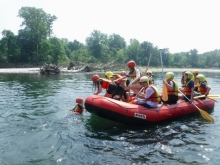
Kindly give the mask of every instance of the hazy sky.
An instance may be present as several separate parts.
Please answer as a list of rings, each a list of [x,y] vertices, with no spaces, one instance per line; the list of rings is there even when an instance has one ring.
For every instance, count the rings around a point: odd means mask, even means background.
[[[114,33],[119,35],[125,39],[128,44],[129,40],[134,38],[141,42],[145,41],[149,41],[159,48],[169,48],[171,53],[186,51],[193,49],[197,49],[201,53],[218,49],[220,49],[220,0],[0,0],[0,33],[5,29],[10,30],[17,35],[22,19],[17,17],[19,9],[24,6],[31,7],[41,8],[48,14],[57,16],[57,20],[53,23],[53,31],[55,36],[59,38],[66,38],[70,41],[77,40],[84,43],[87,36],[88,38],[93,30],[99,30],[103,33],[110,35]]]

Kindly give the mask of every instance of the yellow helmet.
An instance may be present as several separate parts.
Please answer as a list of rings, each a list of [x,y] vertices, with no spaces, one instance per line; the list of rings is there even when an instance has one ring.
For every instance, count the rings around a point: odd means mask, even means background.
[[[107,77],[109,80],[111,76],[112,78],[113,74],[111,71],[109,71],[105,72],[106,79]]]
[[[193,73],[194,74],[199,74],[198,70],[194,70]]]
[[[199,74],[195,77],[197,78],[202,82],[204,82],[206,79],[204,75],[203,74]]]
[[[152,71],[149,70],[145,73],[149,73],[152,74]]]
[[[143,76],[140,78],[140,82],[147,82],[147,84],[149,84],[149,80],[147,76]]]
[[[188,75],[186,76],[190,79],[192,79],[194,77],[192,73],[189,71],[187,71],[184,73]]]
[[[174,77],[174,73],[172,72],[167,72],[166,75],[166,79],[173,79]]]

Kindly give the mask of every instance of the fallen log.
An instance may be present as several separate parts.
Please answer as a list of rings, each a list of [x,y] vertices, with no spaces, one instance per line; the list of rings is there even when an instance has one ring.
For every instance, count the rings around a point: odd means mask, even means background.
[[[44,66],[40,68],[40,73],[43,74],[59,74],[60,72],[60,68],[59,70],[58,66],[51,64],[45,64]]]

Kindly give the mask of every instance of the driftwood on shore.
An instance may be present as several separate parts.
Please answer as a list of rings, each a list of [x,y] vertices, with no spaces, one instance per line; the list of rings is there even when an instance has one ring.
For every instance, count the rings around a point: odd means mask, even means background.
[[[51,64],[45,64],[44,66],[40,68],[40,73],[43,74],[59,74],[60,72],[60,68],[59,70],[58,66]]]
[[[46,64],[42,67],[40,69],[40,73],[43,74],[58,74],[62,72],[63,73],[67,72],[68,73],[85,72],[103,71],[111,70],[112,71],[117,70],[121,70],[122,66],[120,64],[116,64],[113,60],[112,62],[104,64],[86,64],[82,65],[78,64],[78,65],[74,62],[70,62],[70,63],[67,68],[60,69],[59,67],[53,64]]]

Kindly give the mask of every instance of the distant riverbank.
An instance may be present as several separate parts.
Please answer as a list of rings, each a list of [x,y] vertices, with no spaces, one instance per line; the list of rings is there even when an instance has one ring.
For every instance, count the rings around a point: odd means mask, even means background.
[[[40,69],[38,68],[3,68],[5,69],[0,69],[0,73],[39,73]],[[163,73],[164,72],[172,71],[173,72],[181,72],[185,70],[191,71],[196,70],[198,70],[200,72],[220,72],[220,69],[206,69],[190,68],[186,69],[180,68],[163,68]],[[161,68],[150,68],[148,69],[152,71],[153,72],[161,72],[162,70]],[[142,67],[138,67],[143,73],[145,70],[146,69]],[[66,72],[64,71],[62,70],[62,72]]]

